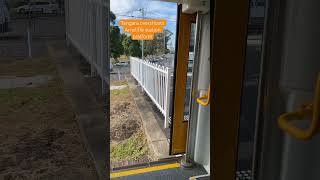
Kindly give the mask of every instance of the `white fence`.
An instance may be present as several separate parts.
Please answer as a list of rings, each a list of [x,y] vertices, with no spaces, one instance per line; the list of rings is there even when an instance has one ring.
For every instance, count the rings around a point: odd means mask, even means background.
[[[71,43],[91,65],[91,71],[98,74],[101,78],[103,82],[102,84],[103,92],[107,87],[104,82],[108,80],[107,76],[109,69],[108,52],[108,34],[109,28],[108,24],[109,12],[109,5],[107,0],[65,0],[66,35],[67,37],[67,41]]]
[[[130,66],[132,75],[139,83],[164,116],[165,117],[164,126],[166,129],[169,125],[170,111],[170,93],[171,69],[166,67],[165,67],[152,63],[136,58],[130,56]]]

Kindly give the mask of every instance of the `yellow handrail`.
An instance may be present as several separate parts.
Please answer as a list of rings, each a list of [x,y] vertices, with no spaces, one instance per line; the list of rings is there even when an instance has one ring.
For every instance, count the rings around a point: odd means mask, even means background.
[[[197,98],[197,102],[201,105],[204,106],[208,106],[210,103],[210,84],[208,90],[203,96]]]
[[[314,102],[306,105],[302,105],[297,111],[293,112],[286,113],[280,116],[278,120],[278,124],[280,128],[294,137],[298,139],[305,140],[311,139],[320,129],[320,72],[317,81]],[[304,119],[309,119],[311,120],[311,124],[309,128],[307,129],[302,129],[293,125],[290,121],[295,120],[301,120]]]

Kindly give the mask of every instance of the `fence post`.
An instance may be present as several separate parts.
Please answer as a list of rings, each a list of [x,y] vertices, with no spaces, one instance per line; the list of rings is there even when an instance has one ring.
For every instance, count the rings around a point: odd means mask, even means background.
[[[169,127],[169,123],[170,109],[170,81],[171,73],[171,69],[167,67],[166,70],[167,71],[166,78],[166,84],[165,101],[165,117],[164,128],[168,128]]]

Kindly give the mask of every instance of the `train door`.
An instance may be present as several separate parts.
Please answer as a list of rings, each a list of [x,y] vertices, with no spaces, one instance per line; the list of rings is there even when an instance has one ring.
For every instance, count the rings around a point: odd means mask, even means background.
[[[211,150],[213,159],[212,174],[213,179],[238,180],[242,180],[251,179],[252,175],[253,161],[255,138],[257,104],[259,96],[259,84],[261,76],[261,61],[263,37],[264,15],[264,1],[259,1],[259,6],[253,5],[250,6],[250,1],[241,1],[233,2],[231,7],[229,2],[221,0],[216,0],[213,12],[212,34],[212,43],[211,47],[212,53],[212,72],[213,76],[212,81],[212,101],[211,105],[212,117],[211,123],[212,135],[212,142],[213,146]]]
[[[173,118],[171,128],[170,155],[172,155],[185,153],[186,149],[187,133],[189,116],[189,112],[191,92],[191,86],[193,63],[193,58],[189,55],[194,52],[195,26],[196,20],[196,14],[187,14],[182,12],[182,7],[180,4],[178,8],[177,39],[177,46],[175,72],[174,88],[175,88],[174,94],[173,111]]]
[[[261,85],[260,107],[259,109],[256,142],[254,177],[260,180],[274,179],[285,180],[299,180],[303,179],[314,180],[319,179],[320,157],[319,153],[320,149],[319,121],[320,99],[320,55],[319,51],[320,33],[320,26],[318,22],[320,15],[319,8],[320,2],[316,0],[311,0],[306,2],[294,1],[282,1],[268,0],[269,11],[267,18],[264,51],[263,83]]]
[[[213,34],[213,47],[212,45],[214,63],[213,70],[213,102],[211,107],[213,112],[213,179],[234,180],[242,171],[237,171],[241,165],[250,169],[250,177],[245,175],[237,179],[278,180],[299,180],[303,179],[314,180],[319,179],[320,158],[319,154],[320,148],[319,122],[320,98],[320,55],[319,51],[320,33],[320,26],[318,22],[320,15],[318,9],[320,1],[312,0],[307,2],[279,0],[272,0],[266,1],[266,9],[263,35],[261,41],[262,45],[258,81],[259,86],[255,91],[259,94],[246,93],[246,84],[254,84],[247,75],[248,65],[242,53],[246,52],[246,58],[250,54],[249,44],[255,44],[246,33],[246,12],[248,7],[244,1],[240,2],[233,10],[226,2],[216,0],[214,13]],[[242,151],[247,144],[240,144],[245,139],[241,136],[253,128],[243,128],[243,119],[246,110],[251,113],[256,113],[254,127],[254,139],[251,151]],[[257,96],[256,105],[251,105],[249,109],[246,108],[244,96]],[[228,24],[224,24],[225,20],[234,22],[232,32]],[[245,163],[241,158],[248,155],[252,157]],[[247,37],[246,42],[242,37]]]
[[[213,75],[212,80],[212,101],[211,106],[212,118],[211,122],[212,134],[212,139],[211,139],[213,146],[211,150],[213,162],[212,168],[213,174],[211,172],[213,179],[219,179],[230,180],[235,179],[237,164],[238,136],[240,116],[241,114],[241,100],[245,67],[247,32],[249,5],[249,1],[237,1],[232,3],[230,7],[230,2],[222,0],[216,0],[213,12],[212,37],[212,43],[211,47],[212,51],[212,71]]]

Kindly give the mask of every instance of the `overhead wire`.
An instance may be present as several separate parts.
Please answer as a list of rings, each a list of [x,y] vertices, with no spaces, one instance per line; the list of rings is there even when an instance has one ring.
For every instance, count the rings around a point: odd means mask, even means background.
[[[136,16],[132,15],[132,16],[124,14],[115,14],[115,15],[123,17],[129,17],[142,19],[144,17],[140,16]],[[146,17],[145,15],[144,19],[160,19],[158,18],[150,17]],[[176,20],[166,19],[167,21],[176,22]]]

